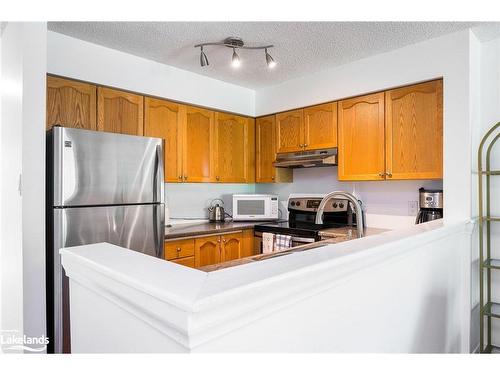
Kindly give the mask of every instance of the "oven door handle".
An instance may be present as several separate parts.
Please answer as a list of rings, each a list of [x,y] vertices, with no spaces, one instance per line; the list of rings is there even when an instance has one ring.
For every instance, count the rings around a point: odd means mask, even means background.
[[[304,237],[296,237],[292,236],[291,239],[294,242],[310,243],[314,243],[315,241],[315,239],[314,238]]]

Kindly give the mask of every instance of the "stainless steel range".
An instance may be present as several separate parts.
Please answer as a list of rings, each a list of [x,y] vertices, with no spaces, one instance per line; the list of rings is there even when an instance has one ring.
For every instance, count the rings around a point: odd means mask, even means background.
[[[276,234],[292,235],[292,247],[315,242],[321,240],[320,234],[321,230],[328,228],[333,228],[356,227],[356,214],[350,202],[346,199],[331,198],[326,204],[323,215],[323,224],[316,224],[316,214],[324,195],[318,195],[311,194],[307,195],[293,195],[288,198],[288,208],[289,217],[288,221],[275,223],[255,225],[255,240],[256,250],[262,253],[262,233],[266,232]]]

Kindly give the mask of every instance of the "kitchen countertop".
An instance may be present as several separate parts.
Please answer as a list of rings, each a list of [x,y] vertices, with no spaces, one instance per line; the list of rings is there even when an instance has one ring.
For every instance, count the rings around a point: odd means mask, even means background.
[[[256,222],[252,221],[244,222],[239,222],[227,221],[223,223],[211,223],[207,221],[202,223],[184,224],[179,224],[169,227],[165,227],[165,240],[175,239],[196,236],[208,235],[246,229],[253,229],[255,225],[267,223],[269,222]]]
[[[261,254],[216,264],[197,268],[200,270],[206,272],[210,272],[244,264],[287,255],[295,252],[299,252],[338,243],[356,239],[356,229],[348,228],[332,228],[320,231],[320,236],[326,237],[326,239],[316,242],[294,247],[289,249],[273,252],[274,253]],[[365,228],[365,237],[379,234],[390,231],[389,229],[373,228]]]

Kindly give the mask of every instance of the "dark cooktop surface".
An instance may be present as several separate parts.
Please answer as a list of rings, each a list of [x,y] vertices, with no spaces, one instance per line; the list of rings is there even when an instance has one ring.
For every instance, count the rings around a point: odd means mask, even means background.
[[[320,230],[327,228],[334,228],[345,227],[345,224],[326,223],[326,224],[303,223],[283,222],[279,222],[279,223],[256,225],[254,229],[257,232],[268,232],[280,234],[285,234],[308,237],[317,237]]]

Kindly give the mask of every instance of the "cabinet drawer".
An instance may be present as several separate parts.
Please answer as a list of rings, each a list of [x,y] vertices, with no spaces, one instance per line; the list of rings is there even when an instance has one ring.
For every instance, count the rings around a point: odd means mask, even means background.
[[[178,259],[170,260],[171,262],[188,267],[194,268],[195,266],[194,256],[189,256],[191,257],[187,257]]]
[[[182,240],[165,242],[164,246],[165,252],[165,258],[168,260],[186,257],[194,255],[194,239],[185,239],[187,240]]]

